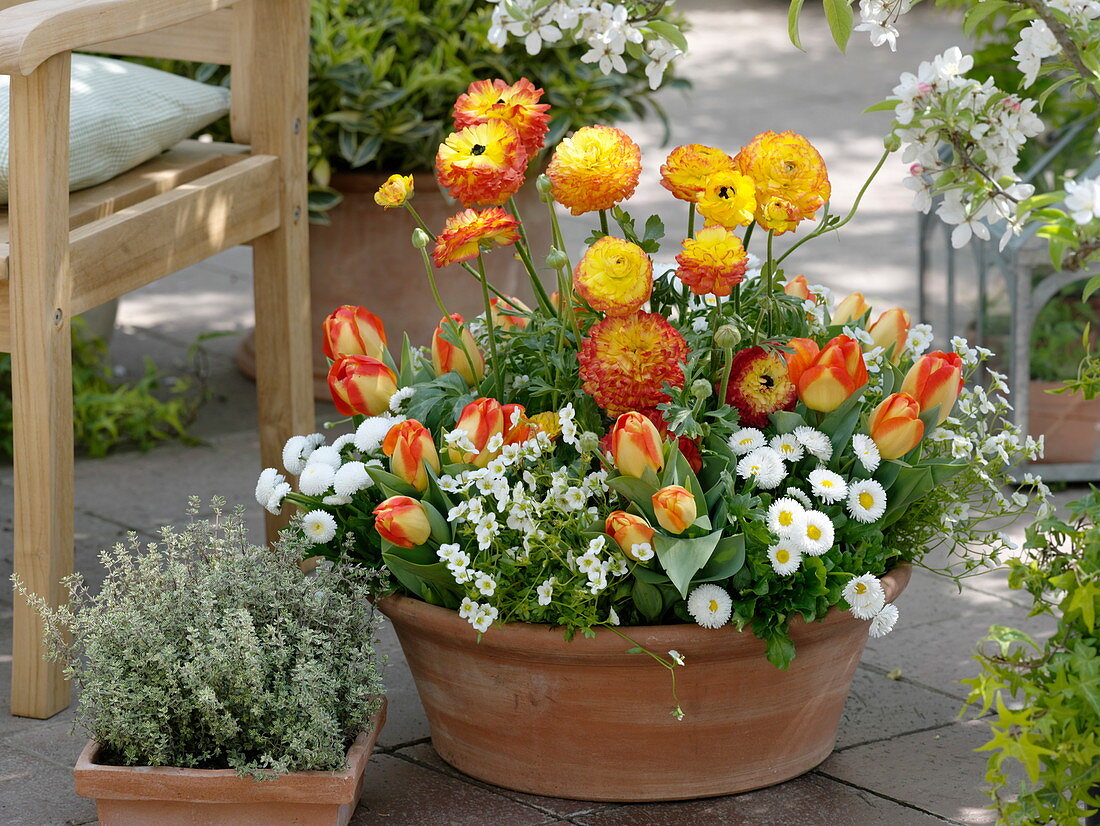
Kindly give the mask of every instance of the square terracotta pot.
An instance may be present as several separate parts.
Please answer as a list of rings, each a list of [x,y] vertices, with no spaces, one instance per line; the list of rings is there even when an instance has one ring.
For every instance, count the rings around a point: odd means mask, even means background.
[[[347,753],[348,768],[340,772],[310,771],[292,773],[268,782],[238,776],[234,770],[208,770],[167,767],[123,767],[97,763],[100,745],[91,740],[78,758],[73,774],[78,795],[96,800],[98,817],[102,826],[299,826],[347,826],[363,791],[364,773],[387,712],[384,698],[370,731],[359,734]]]

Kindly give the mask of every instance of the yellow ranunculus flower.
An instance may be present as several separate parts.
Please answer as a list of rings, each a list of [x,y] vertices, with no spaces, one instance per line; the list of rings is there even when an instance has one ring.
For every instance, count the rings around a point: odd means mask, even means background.
[[[623,131],[614,127],[597,125],[584,127],[558,145],[546,172],[552,183],[552,195],[555,200],[570,210],[573,215],[610,208],[633,195],[641,173],[641,155],[639,146]]]
[[[386,209],[403,206],[413,196],[414,186],[413,176],[395,174],[390,176],[374,195],[375,202]]]
[[[698,211],[709,221],[730,229],[737,226],[745,226],[751,222],[757,206],[755,182],[748,176],[736,171],[727,171],[715,174],[707,178],[701,195],[698,201]]]
[[[789,131],[778,133],[770,131],[758,135],[738,153],[734,160],[736,168],[756,182],[758,206],[756,220],[763,226],[777,233],[790,231],[802,220],[811,219],[830,197],[831,188],[825,164],[820,154],[805,137]]]
[[[611,236],[605,236],[596,241],[586,252],[574,271],[574,284],[578,293],[596,310],[612,316],[622,316],[634,313],[649,299],[652,288],[652,262],[641,248],[631,242]]]

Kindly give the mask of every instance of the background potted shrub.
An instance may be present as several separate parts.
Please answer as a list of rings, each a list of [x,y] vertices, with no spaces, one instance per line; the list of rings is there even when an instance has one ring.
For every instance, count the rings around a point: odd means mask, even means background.
[[[67,580],[72,603],[55,611],[33,595],[29,597],[44,618],[51,656],[62,659],[81,689],[74,726],[92,738],[75,767],[77,793],[95,800],[103,824],[156,824],[166,818],[175,824],[221,822],[346,824],[362,790],[362,776],[385,714],[377,660],[373,649],[376,620],[367,598],[369,571],[321,569],[308,577],[300,571],[301,547],[288,541],[274,549],[249,545],[241,511],[225,514],[216,500],[212,520],[197,520],[198,502],[192,501],[190,524],[181,530],[162,528],[159,542],[148,546],[136,536],[100,556],[107,573],[100,591],[92,596],[78,573]]]

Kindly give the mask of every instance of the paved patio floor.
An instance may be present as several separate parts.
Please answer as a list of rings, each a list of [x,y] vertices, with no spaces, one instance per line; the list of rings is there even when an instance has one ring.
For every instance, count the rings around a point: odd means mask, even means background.
[[[1027,605],[996,572],[972,581],[959,595],[952,584],[919,571],[900,601],[901,619],[893,635],[869,645],[851,691],[835,753],[811,773],[777,787],[732,797],[681,803],[622,806],[540,798],[499,790],[458,774],[440,761],[431,748],[428,729],[401,652],[388,627],[380,642],[391,658],[387,678],[391,713],[370,768],[365,793],[354,824],[446,824],[632,826],[740,824],[747,826],[909,826],[994,823],[981,790],[985,757],[972,751],[987,738],[983,722],[957,718],[965,691],[958,681],[973,673],[972,651],[989,626],[1005,622],[1042,634],[1045,624],[1027,619]],[[800,55],[785,40],[785,3],[751,0],[732,9],[726,0],[692,0],[683,4],[694,26],[693,51],[683,68],[696,84],[693,96],[663,95],[673,121],[673,142],[714,142],[734,149],[760,130],[793,128],[811,137],[829,161],[837,205],[848,204],[880,152],[884,116],[859,115],[867,105],[885,97],[899,72],[961,40],[955,22],[921,7],[909,17],[897,55],[870,48],[858,33],[846,59],[828,43],[823,20],[808,11],[803,37],[808,52]],[[120,371],[135,373],[147,354],[171,371],[184,362],[187,348],[199,333],[214,330],[231,334],[206,343],[213,396],[195,425],[202,447],[164,446],[145,454],[121,453],[106,459],[77,462],[76,564],[96,581],[95,553],[132,530],[151,537],[159,525],[181,521],[188,494],[223,496],[246,505],[258,539],[262,515],[251,499],[259,460],[252,386],[232,366],[232,353],[251,322],[251,262],[247,251],[239,248],[125,298],[113,347]],[[900,186],[901,162],[891,162],[869,192],[863,219],[801,260],[805,274],[841,292],[859,288],[883,305],[913,305],[915,249],[909,193]],[[69,734],[71,709],[46,722],[15,719],[0,710],[0,823],[37,826],[95,823],[95,806],[74,794],[70,768],[84,741]],[[640,204],[669,209],[652,177],[663,156],[658,126],[648,123],[628,127],[645,151],[650,178],[639,189]],[[0,581],[11,571],[11,468],[0,468]],[[7,588],[0,587],[0,709],[6,709],[10,675],[11,599]],[[336,417],[331,406],[318,405],[318,421]]]

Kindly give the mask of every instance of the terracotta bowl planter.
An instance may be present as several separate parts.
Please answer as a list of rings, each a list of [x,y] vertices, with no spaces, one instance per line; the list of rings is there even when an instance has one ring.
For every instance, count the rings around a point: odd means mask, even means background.
[[[1029,383],[1029,434],[1034,437],[1045,436],[1044,457],[1037,463],[1090,462],[1100,459],[1100,399],[1086,400],[1078,395],[1069,393],[1053,394],[1046,391],[1064,387],[1064,383],[1034,380]]]
[[[789,670],[779,671],[766,660],[764,644],[749,632],[684,625],[622,628],[632,640],[654,652],[680,651],[687,665],[676,669],[676,684],[685,719],[678,721],[670,715],[673,705],[669,672],[646,656],[625,653],[632,646],[610,630],[599,629],[594,638],[565,642],[560,628],[518,623],[494,627],[478,642],[468,623],[454,611],[396,595],[381,600],[378,607],[392,621],[409,664],[431,728],[433,746],[445,761],[470,776],[505,788],[552,797],[618,802],[690,799],[735,793],[777,784],[810,770],[831,753],[845,700],[867,638],[868,623],[834,609],[820,622],[807,624],[796,618],[790,628],[798,653]],[[882,579],[890,602],[906,587],[911,569],[900,566]]]
[[[98,763],[99,743],[89,742],[78,759],[74,772],[77,795],[96,800],[99,821],[102,826],[293,826],[347,826],[363,791],[364,773],[386,716],[385,700],[373,720],[372,728],[355,739],[347,754],[348,768],[340,772],[309,771],[289,774],[272,781],[261,781],[239,776],[232,770],[207,770],[166,767],[123,767]]]

